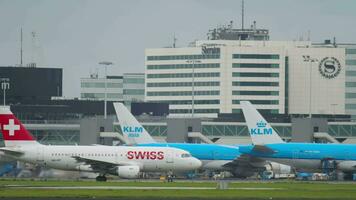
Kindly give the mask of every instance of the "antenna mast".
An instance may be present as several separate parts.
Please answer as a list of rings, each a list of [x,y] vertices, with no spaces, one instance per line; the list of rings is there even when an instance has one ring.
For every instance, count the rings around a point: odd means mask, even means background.
[[[23,33],[22,28],[21,26],[20,39],[20,66],[23,66]]]
[[[244,28],[244,0],[242,0],[242,8],[241,6],[242,11],[241,13],[242,15],[242,19],[241,17],[242,21],[242,31]]]
[[[175,35],[175,34],[174,32],[173,41],[173,48],[176,48],[176,43],[177,39]]]

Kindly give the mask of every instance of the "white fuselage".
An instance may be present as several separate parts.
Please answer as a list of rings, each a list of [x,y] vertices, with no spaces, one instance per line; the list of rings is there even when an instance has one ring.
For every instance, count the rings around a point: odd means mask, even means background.
[[[17,150],[24,152],[24,154],[15,158],[19,160],[52,168],[66,170],[92,171],[97,172],[101,171],[91,169],[89,165],[76,159],[78,157],[92,160],[96,160],[100,162],[115,163],[118,165],[130,165],[139,166],[141,172],[179,171],[184,171],[196,169],[201,164],[197,162],[198,160],[193,157],[181,157],[185,152],[181,150],[172,148],[150,147],[139,147],[121,146],[117,147],[113,146],[58,146],[36,145],[20,146]]]

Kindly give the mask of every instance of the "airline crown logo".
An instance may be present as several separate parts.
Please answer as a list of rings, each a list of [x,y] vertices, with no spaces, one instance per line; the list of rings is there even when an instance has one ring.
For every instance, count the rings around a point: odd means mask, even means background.
[[[258,123],[256,124],[258,128],[262,128],[266,127],[267,124],[265,122],[261,121],[260,122],[256,122]]]

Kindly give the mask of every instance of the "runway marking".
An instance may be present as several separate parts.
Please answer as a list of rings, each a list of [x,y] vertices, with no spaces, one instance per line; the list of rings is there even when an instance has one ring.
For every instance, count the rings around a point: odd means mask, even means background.
[[[73,190],[77,189],[82,190],[88,190],[86,189],[93,190],[145,190],[214,190],[217,188],[213,187],[156,187],[134,186],[36,186],[38,187],[19,185],[6,185],[5,187],[13,188],[30,189],[48,189],[69,190]],[[243,187],[239,188],[233,187],[235,188],[227,188],[230,190],[283,190],[283,188],[263,188]]]

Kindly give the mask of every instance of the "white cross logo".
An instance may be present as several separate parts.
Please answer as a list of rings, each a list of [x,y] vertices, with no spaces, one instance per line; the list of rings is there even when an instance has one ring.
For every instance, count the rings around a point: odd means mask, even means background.
[[[14,119],[9,119],[9,123],[8,125],[4,125],[4,128],[2,129],[7,130],[9,131],[9,135],[12,136],[16,135],[15,134],[15,131],[18,130],[20,130],[20,126],[15,124],[14,121]]]

